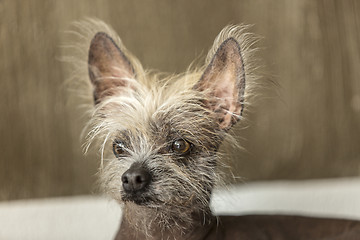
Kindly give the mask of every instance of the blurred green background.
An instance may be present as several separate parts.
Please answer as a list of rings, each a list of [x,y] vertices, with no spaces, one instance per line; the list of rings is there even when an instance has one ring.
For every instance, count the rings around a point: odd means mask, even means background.
[[[60,1],[44,0],[21,1],[17,0],[1,0],[0,5],[0,150],[0,200],[86,194],[92,191],[99,162],[96,151],[83,158],[80,135],[84,122],[78,106],[72,102],[64,86],[67,71],[66,66],[60,60],[62,52],[60,47],[65,39],[65,31],[71,29],[71,23],[86,17],[94,17],[104,20],[116,30],[127,47],[138,57],[145,67],[163,71],[181,73],[198,55],[205,55],[219,31],[229,23],[255,24],[251,31],[263,37],[259,45],[258,59],[262,59],[264,78],[274,79],[280,85],[262,90],[256,103],[247,116],[249,120],[246,128],[241,128],[235,133],[241,137],[240,142],[246,151],[235,152],[234,171],[246,181],[277,179],[296,179],[358,176],[360,172],[360,2],[344,0],[278,0],[274,1],[258,0],[199,1],[163,0],[134,1],[130,0],[104,0],[84,1],[64,0]]]

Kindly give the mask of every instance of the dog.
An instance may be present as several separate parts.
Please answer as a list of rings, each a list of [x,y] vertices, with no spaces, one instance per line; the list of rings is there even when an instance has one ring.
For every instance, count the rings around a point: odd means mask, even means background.
[[[93,34],[88,46],[87,69],[94,103],[91,119],[88,124],[87,147],[97,138],[100,142],[102,157],[99,173],[99,181],[102,189],[123,206],[123,213],[121,225],[115,238],[123,240],[132,239],[196,240],[203,239],[360,239],[360,223],[349,220],[312,218],[297,216],[213,216],[209,206],[212,190],[224,179],[219,167],[222,163],[218,148],[226,140],[233,141],[231,129],[242,117],[252,95],[255,76],[252,55],[256,49],[252,49],[253,35],[246,33],[246,26],[226,26],[216,38],[203,66],[190,68],[185,74],[166,76],[144,70],[140,63],[124,46],[116,33],[103,23],[96,23],[92,21],[85,26]],[[93,25],[97,25],[100,31],[91,30]],[[105,158],[107,151],[109,156]]]

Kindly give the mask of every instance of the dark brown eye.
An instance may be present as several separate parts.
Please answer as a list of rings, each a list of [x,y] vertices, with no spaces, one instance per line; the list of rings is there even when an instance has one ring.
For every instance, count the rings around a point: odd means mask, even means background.
[[[122,155],[125,151],[125,145],[122,141],[118,140],[115,140],[113,143],[113,152],[116,157],[120,157],[120,155]]]
[[[189,152],[191,145],[190,143],[182,139],[177,139],[179,140],[174,141],[172,145],[172,150],[177,153],[180,154],[184,154]]]

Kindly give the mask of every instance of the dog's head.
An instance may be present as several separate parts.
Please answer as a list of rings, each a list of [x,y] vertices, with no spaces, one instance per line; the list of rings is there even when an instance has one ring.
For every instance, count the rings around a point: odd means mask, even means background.
[[[204,67],[182,75],[165,78],[160,78],[155,74],[147,74],[133,57],[126,50],[122,45],[118,45],[110,36],[102,32],[97,33],[93,38],[90,45],[88,63],[89,74],[93,89],[95,105],[89,138],[102,137],[104,149],[112,147],[113,153],[105,162],[100,171],[101,182],[106,192],[122,203],[145,209],[156,209],[157,217],[161,216],[168,219],[179,219],[187,222],[194,212],[208,212],[211,191],[219,176],[216,170],[218,148],[229,130],[241,117],[244,107],[245,82],[246,74],[244,52],[245,45],[239,41],[243,35],[239,34],[242,28],[228,27],[217,38]]]

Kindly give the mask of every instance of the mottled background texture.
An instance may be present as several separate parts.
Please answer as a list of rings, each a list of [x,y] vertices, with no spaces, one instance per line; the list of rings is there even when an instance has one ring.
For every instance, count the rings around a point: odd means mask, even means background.
[[[99,163],[96,150],[84,158],[82,151],[80,133],[86,121],[64,86],[68,68],[60,60],[62,53],[61,46],[65,38],[65,31],[71,29],[71,22],[90,17],[97,17],[112,25],[128,48],[139,58],[145,67],[163,71],[180,73],[197,57],[206,54],[218,32],[228,23],[239,23],[254,24],[251,31],[262,37],[259,46],[258,58],[262,60],[264,79],[272,79],[278,83],[260,91],[257,102],[247,114],[248,122],[235,132],[246,151],[234,152],[234,172],[245,181],[280,179],[299,179],[356,176],[360,173],[360,2],[355,0],[286,0],[268,1],[264,0],[190,1],[175,0],[171,1],[159,0],[138,1],[126,0],[61,0],[34,0],[30,1],[2,0],[0,4],[0,165],[0,200],[87,194],[92,192]]]

